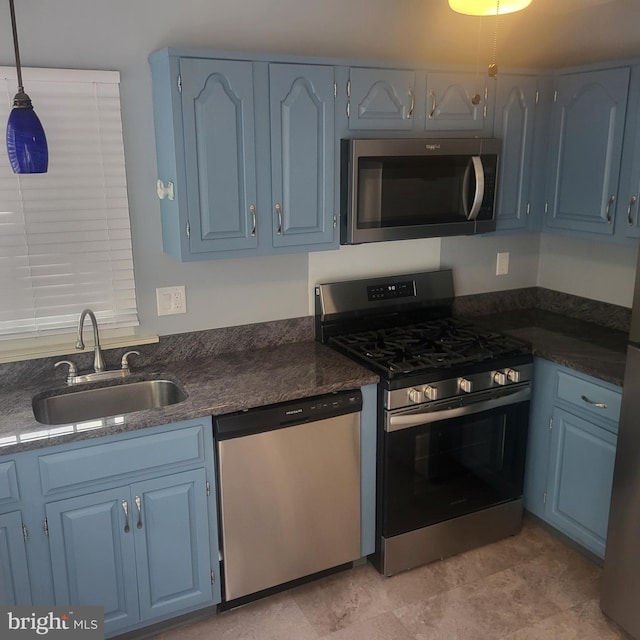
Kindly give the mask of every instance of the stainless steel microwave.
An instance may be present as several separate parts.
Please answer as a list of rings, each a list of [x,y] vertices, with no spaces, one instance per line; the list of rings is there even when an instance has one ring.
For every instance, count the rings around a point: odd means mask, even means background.
[[[355,244],[406,239],[483,233],[495,230],[495,203],[500,141],[489,139],[342,139],[341,147],[341,244]]]

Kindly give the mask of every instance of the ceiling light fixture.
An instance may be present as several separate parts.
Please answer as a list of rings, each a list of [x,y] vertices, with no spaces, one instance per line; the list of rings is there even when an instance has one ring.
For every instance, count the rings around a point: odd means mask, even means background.
[[[459,13],[476,16],[492,16],[496,15],[496,0],[448,0],[450,8]],[[499,15],[516,12],[526,8],[530,5],[532,0],[500,0],[498,12]]]
[[[14,98],[12,111],[9,116],[6,131],[6,142],[8,157],[14,173],[22,174],[45,173],[48,168],[48,150],[46,136],[41,123],[33,108],[31,100],[24,91],[20,61],[15,13],[14,0],[9,0],[11,16],[18,85],[18,91]]]

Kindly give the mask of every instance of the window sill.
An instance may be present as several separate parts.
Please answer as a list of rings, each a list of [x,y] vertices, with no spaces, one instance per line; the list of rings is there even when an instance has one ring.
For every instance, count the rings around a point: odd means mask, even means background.
[[[66,337],[62,343],[59,335],[56,341],[41,339],[21,340],[19,345],[16,341],[0,345],[0,364],[50,357],[68,355],[74,353],[75,337]],[[125,336],[101,337],[100,343],[103,350],[127,347],[133,347],[146,344],[153,344],[159,341],[159,336],[141,336],[129,335]],[[93,351],[93,345],[89,344],[84,351]]]

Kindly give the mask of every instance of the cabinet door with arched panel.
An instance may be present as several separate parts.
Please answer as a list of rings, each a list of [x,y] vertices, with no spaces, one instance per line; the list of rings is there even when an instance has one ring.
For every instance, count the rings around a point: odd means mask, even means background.
[[[559,75],[556,82],[551,120],[545,224],[549,227],[609,235],[613,234],[616,209],[630,71],[627,67]]]
[[[473,73],[429,72],[426,78],[426,100],[425,131],[440,131],[461,132],[456,135],[470,135],[488,137],[493,136],[493,119],[495,100],[495,82],[484,73]]]
[[[295,247],[333,244],[337,236],[337,220],[334,208],[334,146],[335,124],[334,95],[334,67],[317,65],[269,64],[269,97],[270,111],[273,242],[274,247]]]
[[[499,169],[499,186],[496,211],[496,226],[498,230],[517,229],[527,229],[530,223],[532,207],[530,198],[534,141],[534,129],[538,91],[538,80],[535,76],[500,74],[497,79],[497,89],[494,134],[502,142]]]
[[[255,248],[258,243],[256,219],[257,209],[256,151],[255,147],[253,63],[245,61],[194,59],[184,57],[180,62],[182,109],[185,155],[190,250],[193,254]]]
[[[410,131],[414,128],[414,120],[416,105],[416,75],[415,70],[350,67],[347,88],[347,113],[349,130]]]

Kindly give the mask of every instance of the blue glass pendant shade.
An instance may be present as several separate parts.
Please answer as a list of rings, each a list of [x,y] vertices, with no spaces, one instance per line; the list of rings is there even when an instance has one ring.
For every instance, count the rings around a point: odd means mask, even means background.
[[[14,106],[9,116],[6,131],[6,141],[8,157],[14,173],[20,174],[39,173],[46,173],[48,168],[48,148],[45,133],[41,123],[32,106],[29,97],[22,92],[17,94],[14,100]]]

